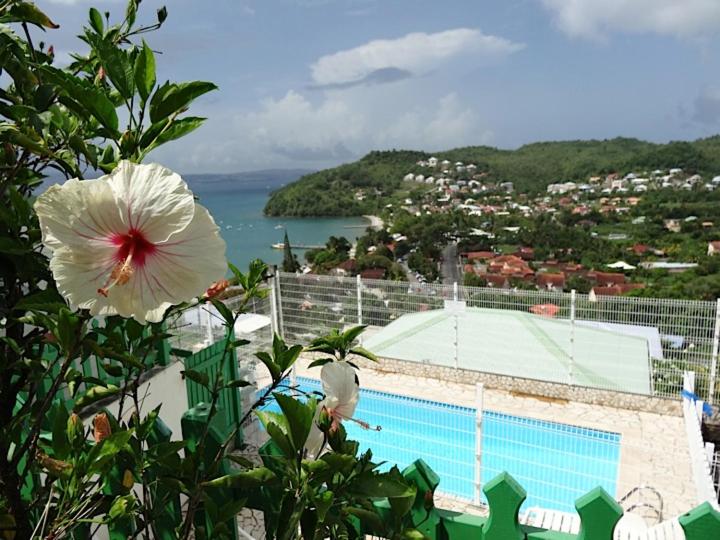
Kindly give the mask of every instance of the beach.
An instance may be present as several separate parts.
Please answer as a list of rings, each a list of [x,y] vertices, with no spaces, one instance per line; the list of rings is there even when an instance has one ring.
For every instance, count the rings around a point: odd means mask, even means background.
[[[368,220],[370,223],[369,227],[377,231],[384,229],[384,221],[380,217],[372,215],[363,215],[362,217]]]

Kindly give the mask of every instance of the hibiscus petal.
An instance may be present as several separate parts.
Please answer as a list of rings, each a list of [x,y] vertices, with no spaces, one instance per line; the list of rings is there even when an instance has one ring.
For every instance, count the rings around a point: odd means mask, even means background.
[[[43,242],[48,248],[55,249],[65,246],[87,247],[88,242],[94,242],[109,246],[112,235],[124,228],[111,187],[105,181],[72,179],[61,185],[51,186],[46,192],[39,196],[34,206],[39,219]]]
[[[87,249],[78,249],[71,247],[60,247],[54,251],[50,266],[59,291],[68,301],[71,307],[75,308],[80,307],[90,309],[96,314],[107,304],[106,299],[99,295],[97,290],[104,285],[113,267],[116,263],[114,257],[114,247],[97,243],[91,247],[87,245]]]
[[[109,291],[108,297],[121,315],[156,321],[163,315],[162,304],[170,305],[188,301],[202,294],[211,284],[224,276],[227,270],[227,263],[225,257],[225,243],[219,235],[219,231],[208,211],[200,205],[196,205],[193,219],[185,229],[171,236],[167,242],[156,244],[154,251],[146,257],[144,265],[136,267],[128,282]]]
[[[186,183],[179,175],[168,169],[157,164],[141,165],[122,160],[112,173],[105,177],[114,194],[117,207],[125,225],[125,231],[132,229],[139,230],[150,243],[164,242],[173,234],[185,228],[193,219],[195,205],[193,196]]]
[[[356,374],[354,369],[346,362],[333,362],[324,365],[321,370],[321,378],[324,394],[326,395],[327,407],[333,409],[344,418],[351,418],[354,414],[359,398],[359,388],[356,382]]]

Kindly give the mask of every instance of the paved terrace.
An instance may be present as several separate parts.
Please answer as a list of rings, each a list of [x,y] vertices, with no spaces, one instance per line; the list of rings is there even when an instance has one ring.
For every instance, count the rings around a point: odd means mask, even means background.
[[[484,394],[484,408],[504,413],[618,433],[622,435],[617,495],[622,496],[633,487],[644,484],[656,488],[663,495],[665,519],[676,516],[697,505],[683,418],[679,417],[533,396],[486,388]],[[381,359],[377,369],[362,368],[360,375],[361,387],[369,389],[474,408],[476,396],[475,386],[431,378],[423,378],[383,371]],[[305,357],[298,362],[297,375],[319,379],[319,368],[307,369],[311,358]],[[261,366],[258,370],[258,385],[261,387],[269,382]],[[461,509],[461,505],[453,503],[443,506]]]

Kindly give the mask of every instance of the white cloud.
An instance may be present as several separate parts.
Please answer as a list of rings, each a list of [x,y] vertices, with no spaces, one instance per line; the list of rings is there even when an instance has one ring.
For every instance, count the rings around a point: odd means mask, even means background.
[[[556,24],[569,36],[596,39],[601,39],[614,32],[633,33],[654,33],[683,38],[695,38],[717,32],[720,24],[720,0],[541,0],[545,7],[554,13]]]
[[[461,145],[492,143],[493,134],[481,121],[476,112],[453,93],[430,96],[412,96],[413,81],[408,81],[392,89],[373,87],[340,92],[325,92],[317,101],[291,90],[281,98],[262,101],[255,110],[232,113],[216,111],[202,111],[211,118],[200,132],[154,153],[152,158],[186,172],[235,171],[277,167],[324,167],[353,160],[373,149],[400,148],[435,150]]]
[[[357,47],[321,57],[311,67],[313,81],[319,85],[331,85],[360,81],[378,70],[393,68],[418,73],[425,73],[437,68],[445,61],[462,53],[472,54],[485,58],[495,58],[505,56],[523,48],[523,44],[515,43],[500,37],[484,34],[477,29],[459,28],[431,34],[418,32],[409,34],[397,39],[372,41]]]

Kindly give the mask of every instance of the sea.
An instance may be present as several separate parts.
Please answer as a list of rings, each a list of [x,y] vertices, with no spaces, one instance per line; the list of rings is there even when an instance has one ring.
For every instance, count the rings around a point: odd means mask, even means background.
[[[283,253],[282,249],[272,249],[272,244],[283,242],[286,230],[291,244],[323,245],[331,235],[343,236],[352,242],[363,233],[370,222],[363,217],[343,218],[303,218],[269,217],[263,215],[263,209],[270,194],[270,190],[254,187],[244,188],[239,186],[231,190],[222,192],[204,193],[197,190],[198,202],[208,208],[221,230],[221,234],[227,245],[227,260],[244,271],[251,261],[258,258],[270,265],[282,263]],[[293,248],[293,252],[301,263],[304,262],[304,249]]]

